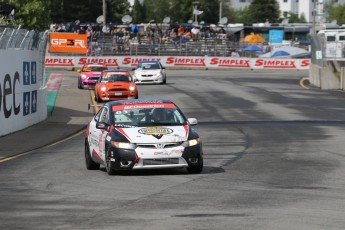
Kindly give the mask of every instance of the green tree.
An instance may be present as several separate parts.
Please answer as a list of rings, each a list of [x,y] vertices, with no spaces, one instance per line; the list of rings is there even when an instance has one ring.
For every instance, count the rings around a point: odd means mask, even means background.
[[[283,15],[285,19],[289,19],[289,23],[305,23],[306,21],[304,14],[300,14],[302,15],[300,16],[296,13],[288,12],[284,12],[284,15]]]
[[[185,23],[193,18],[193,10],[192,1],[190,0],[171,0],[170,13],[171,20],[174,22],[183,23]]]
[[[146,21],[154,20],[156,22],[162,22],[165,17],[169,16],[169,15],[171,12],[171,6],[170,1],[166,0],[144,0],[144,2],[146,9]]]
[[[6,3],[11,4],[15,6],[15,11],[14,18],[16,25],[23,27],[21,28],[30,29],[43,30],[48,29],[51,21],[50,1],[40,0],[31,0],[30,2],[23,0],[2,0],[2,3]]]
[[[139,2],[139,0],[135,0],[134,3],[132,11],[132,16],[134,21],[138,22],[142,22],[146,21],[146,8],[145,10],[146,5]]]
[[[198,7],[199,11],[200,10],[204,12],[199,16],[198,17],[198,21],[204,21],[207,23],[218,23],[219,19],[219,0],[199,0],[200,5]]]
[[[129,0],[108,0],[107,9],[107,22],[111,22],[120,23],[121,25],[122,21],[121,20],[124,15],[129,15],[130,13],[129,11],[130,5],[128,1]]]
[[[345,24],[345,4],[327,4],[325,7],[325,11],[328,15],[328,20],[331,21],[336,20],[338,24]]]
[[[253,0],[249,6],[248,11],[249,15],[248,16],[250,23],[256,23],[269,21],[271,23],[278,22],[280,18],[280,10],[279,3],[275,0]]]

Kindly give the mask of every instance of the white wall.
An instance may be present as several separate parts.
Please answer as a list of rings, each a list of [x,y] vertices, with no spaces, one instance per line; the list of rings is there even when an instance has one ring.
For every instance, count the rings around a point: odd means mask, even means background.
[[[42,87],[43,83],[43,75],[39,70],[39,51],[23,50],[13,50],[0,50],[0,61],[1,65],[0,72],[0,136],[8,134],[25,128],[46,119],[47,115],[46,89]]]

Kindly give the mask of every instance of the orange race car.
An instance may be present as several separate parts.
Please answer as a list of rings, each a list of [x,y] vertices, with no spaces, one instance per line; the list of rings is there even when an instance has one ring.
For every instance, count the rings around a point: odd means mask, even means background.
[[[123,70],[106,70],[102,71],[101,75],[98,81],[95,86],[95,99],[97,102],[106,101],[122,100],[129,99],[138,99],[138,89],[131,75],[128,71]]]
[[[79,75],[78,80],[78,88],[81,89],[93,89],[99,78],[101,73],[103,70],[107,70],[107,66],[104,64],[86,64],[81,68],[83,69],[78,69],[77,72],[81,74]]]

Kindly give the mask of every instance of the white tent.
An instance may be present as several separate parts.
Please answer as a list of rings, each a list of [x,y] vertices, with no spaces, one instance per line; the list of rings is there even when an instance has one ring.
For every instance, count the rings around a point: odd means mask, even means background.
[[[280,47],[273,47],[273,49],[269,52],[259,56],[261,58],[269,58],[277,51],[284,51],[290,54],[289,56],[283,56],[278,58],[290,58],[290,57],[298,54],[307,53],[308,51],[304,49],[296,47],[290,46],[282,46]]]

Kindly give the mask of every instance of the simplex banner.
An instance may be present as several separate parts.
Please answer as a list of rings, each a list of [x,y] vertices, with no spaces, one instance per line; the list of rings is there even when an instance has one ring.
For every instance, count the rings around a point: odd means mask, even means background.
[[[221,57],[194,57],[172,56],[149,56],[151,57],[143,56],[99,56],[97,57],[93,56],[47,56],[45,59],[45,67],[72,67],[79,68],[88,63],[102,63],[107,64],[108,67],[113,67],[124,68],[122,67],[132,68],[136,66],[139,61],[160,61],[164,67],[181,68],[179,67],[194,68],[212,68],[225,69],[229,68],[246,69],[280,69],[303,70],[308,70],[310,66],[310,59],[289,59],[255,58],[243,58]]]

